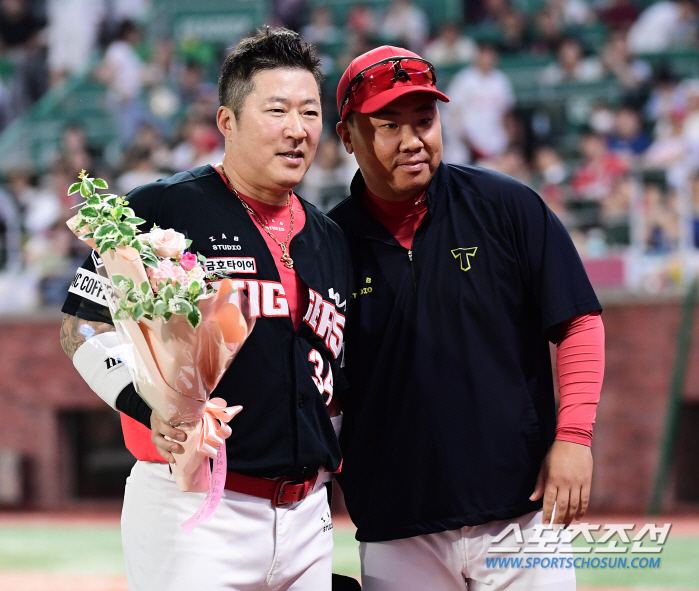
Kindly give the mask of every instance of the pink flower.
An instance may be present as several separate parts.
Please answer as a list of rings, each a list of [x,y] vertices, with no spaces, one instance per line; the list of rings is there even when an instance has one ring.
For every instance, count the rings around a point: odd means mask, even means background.
[[[174,265],[171,260],[166,259],[159,261],[157,269],[148,267],[147,272],[151,285],[157,294],[157,288],[160,281],[166,282],[168,279],[172,279],[173,283],[178,281],[183,287],[188,287],[190,282],[189,278],[184,269],[177,265]]]
[[[179,258],[182,254],[186,247],[186,240],[184,235],[172,229],[164,230],[156,227],[149,234],[149,241],[152,248],[156,255],[165,258]]]
[[[180,263],[181,267],[187,271],[191,271],[197,264],[197,257],[193,253],[185,252],[180,259]]]

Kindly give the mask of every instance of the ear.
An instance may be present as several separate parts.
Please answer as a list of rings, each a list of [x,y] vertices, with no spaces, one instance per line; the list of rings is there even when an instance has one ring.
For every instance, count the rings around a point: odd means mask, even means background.
[[[217,126],[227,142],[233,141],[233,137],[236,127],[235,115],[231,109],[225,106],[220,106],[217,112],[216,119]]]
[[[340,138],[348,154],[352,154],[354,151],[352,144],[350,127],[347,121],[339,121],[336,126],[336,131]]]

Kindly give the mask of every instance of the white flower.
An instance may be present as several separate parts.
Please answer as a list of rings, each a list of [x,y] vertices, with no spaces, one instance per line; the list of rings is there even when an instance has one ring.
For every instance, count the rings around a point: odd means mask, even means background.
[[[187,272],[190,282],[190,284],[195,281],[199,283],[200,287],[204,288],[205,278],[205,273],[203,269],[200,265],[197,265]]]
[[[149,242],[156,255],[165,258],[180,258],[186,247],[186,240],[184,235],[172,229],[165,230],[158,228],[152,230],[148,236]]]

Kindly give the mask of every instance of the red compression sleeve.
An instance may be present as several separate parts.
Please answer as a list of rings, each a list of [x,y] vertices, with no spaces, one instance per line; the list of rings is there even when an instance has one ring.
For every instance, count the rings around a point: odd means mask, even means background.
[[[604,328],[599,312],[575,317],[567,321],[562,328],[562,337],[557,347],[556,366],[559,384],[560,402],[556,439],[590,446],[592,437],[597,405],[599,401],[603,379],[605,358],[604,347]]]

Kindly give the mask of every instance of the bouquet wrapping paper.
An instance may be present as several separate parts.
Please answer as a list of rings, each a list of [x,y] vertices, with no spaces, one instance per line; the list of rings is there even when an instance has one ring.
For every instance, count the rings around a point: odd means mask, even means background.
[[[111,356],[118,358],[127,365],[139,394],[161,419],[187,432],[183,454],[174,454],[175,460],[172,471],[179,490],[209,493],[200,511],[182,527],[189,531],[201,521],[210,518],[222,495],[226,466],[225,440],[232,432],[227,423],[243,408],[239,406],[228,407],[223,399],[209,397],[254,327],[255,319],[250,317],[247,297],[234,288],[230,279],[222,279],[215,293],[200,298],[198,305],[202,320],[194,329],[183,315],[172,315],[166,322],[162,317],[151,320],[146,318],[118,320],[114,323],[120,340],[118,351],[111,351]],[[112,315],[119,310],[119,300],[127,296],[111,278],[118,275],[129,278],[135,286],[150,280],[138,250],[129,246],[118,246],[104,251],[96,265]],[[87,232],[74,230],[76,218],[71,218],[67,225],[80,237]],[[81,237],[85,242],[97,250],[93,239]],[[209,458],[214,459],[215,473],[211,472]]]

